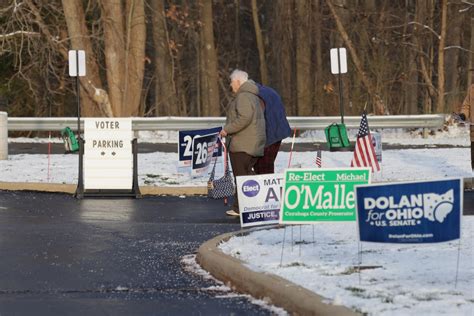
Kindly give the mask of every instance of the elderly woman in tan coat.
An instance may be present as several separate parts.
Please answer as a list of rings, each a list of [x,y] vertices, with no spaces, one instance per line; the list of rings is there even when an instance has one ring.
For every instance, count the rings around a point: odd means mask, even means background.
[[[259,157],[263,156],[266,139],[264,114],[258,95],[258,88],[253,82],[248,80],[248,73],[235,69],[230,76],[232,89],[235,94],[235,98],[230,104],[227,110],[227,114],[226,123],[221,132],[221,136],[230,136],[230,144],[229,153],[234,177],[255,174],[253,169]],[[240,216],[237,193],[235,193],[232,209],[227,211],[226,214],[232,216]]]
[[[471,84],[471,85],[468,90],[468,92],[462,104],[460,113],[459,115],[462,120],[468,120],[471,122],[470,125],[470,130],[471,150],[471,165],[474,170],[474,149],[473,145],[474,141],[474,127],[473,123],[474,115],[474,84]]]

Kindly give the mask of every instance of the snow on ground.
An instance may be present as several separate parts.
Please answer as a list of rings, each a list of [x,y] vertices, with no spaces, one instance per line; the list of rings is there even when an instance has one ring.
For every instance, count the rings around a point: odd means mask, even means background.
[[[362,244],[362,266],[367,268],[358,273],[355,267],[359,265],[357,234],[355,223],[328,223],[290,227],[286,228],[286,237],[282,265],[280,265],[284,229],[260,230],[243,237],[236,237],[221,246],[222,250],[243,260],[253,269],[270,271],[321,294],[334,304],[342,304],[371,315],[473,315],[474,296],[473,217],[463,216],[459,263],[459,272],[455,286],[459,241],[429,245],[412,245]],[[422,138],[420,131],[382,130],[382,143],[423,145],[432,144],[433,148],[383,150],[382,171],[373,177],[374,182],[383,182],[436,179],[448,177],[472,177],[468,128],[451,126],[446,131],[435,133],[428,138]],[[78,155],[10,155],[8,160],[0,161],[0,181],[26,182],[77,183]],[[156,153],[138,155],[138,169],[140,185],[168,186],[205,186],[208,175],[192,179],[186,170],[177,168],[178,153]],[[352,152],[334,152],[322,151],[322,166],[328,168],[349,167],[352,156]],[[139,142],[177,142],[177,132],[140,132]],[[315,166],[315,152],[293,152],[290,167],[311,168]],[[295,142],[325,142],[323,131],[306,131]],[[276,163],[276,172],[283,172],[288,166],[291,153],[279,152]],[[9,142],[31,142],[31,139],[9,139]],[[439,144],[465,147],[434,148]],[[216,175],[221,176],[222,166],[219,162]],[[356,131],[350,131],[350,139],[354,140]],[[38,139],[33,141],[47,143],[49,139]],[[293,141],[289,137],[285,142]]]
[[[457,241],[439,244],[409,245],[362,243],[362,269],[359,275],[358,237],[355,222],[335,222],[311,225],[293,226],[284,229],[260,230],[245,236],[231,238],[228,242],[221,244],[219,249],[246,262],[251,270],[266,271],[280,276],[319,294],[326,298],[328,303],[347,306],[357,311],[371,315],[461,315],[472,316],[474,312],[474,280],[473,241],[474,217],[465,215],[462,219],[462,242]],[[459,271],[456,284],[456,272],[459,244]],[[285,229],[286,231],[284,248],[282,247]]]
[[[472,171],[470,165],[470,147],[449,148],[383,150],[381,167],[382,171],[373,177],[374,182],[382,182],[429,179],[435,179],[447,177],[472,177]],[[22,154],[9,156],[8,160],[0,160],[0,181],[21,182],[43,182],[77,184],[78,156],[69,154],[41,155]],[[194,178],[190,177],[189,169],[178,168],[178,153],[168,153],[157,152],[138,155],[138,172],[140,185],[163,186],[205,186],[209,175]],[[468,129],[461,127],[452,127],[446,132],[439,132],[426,139],[422,138],[419,131],[413,132],[403,132],[399,130],[384,130],[382,136],[382,143],[421,144],[449,144],[459,146],[468,146],[469,142]],[[336,152],[322,151],[322,166],[328,168],[349,167],[352,157],[352,152]],[[312,152],[294,152],[291,156],[291,167],[311,168],[315,166],[316,151]],[[177,132],[140,132],[139,142],[150,142],[159,140],[163,142],[177,142]],[[296,142],[324,142],[324,136],[322,131],[309,131],[297,138]],[[288,167],[290,152],[280,152],[277,157],[276,164],[276,172],[282,172]],[[222,176],[223,167],[220,158],[216,170],[216,176]],[[25,142],[25,138],[17,139],[10,138],[9,142]],[[48,142],[48,138],[29,140],[39,142]],[[291,142],[292,138],[287,138],[284,142]]]
[[[374,182],[380,182],[427,179],[437,179],[447,177],[471,177],[470,156],[469,148],[444,148],[440,149],[419,149],[387,150],[383,151],[382,171],[374,176]],[[21,154],[19,155],[10,155],[8,160],[0,160],[0,181],[11,182],[45,182],[69,184],[77,183],[78,167],[78,155],[62,154],[51,155],[49,162],[49,182],[48,178],[48,155],[37,155]],[[177,167],[177,153],[168,153],[157,152],[138,155],[138,172],[140,185],[161,186],[205,186],[209,176],[193,178],[184,170]],[[334,152],[322,151],[322,166],[327,168],[348,167],[352,158],[352,152]],[[293,152],[291,167],[311,168],[315,166],[316,152]],[[290,152],[280,152],[277,157],[276,164],[276,172],[283,172],[288,166]],[[216,173],[217,177],[221,176],[223,168],[221,162],[216,165]]]
[[[217,298],[223,298],[242,297],[246,298],[253,304],[260,306],[265,309],[269,311],[272,315],[285,316],[289,314],[281,308],[275,306],[263,300],[256,299],[249,295],[237,293],[233,291],[230,287],[226,285],[221,281],[215,278],[208,272],[202,269],[196,260],[196,254],[183,256],[181,262],[181,263],[185,271],[195,274],[206,280],[210,280],[217,284],[206,288],[201,288],[201,291],[213,293]]]

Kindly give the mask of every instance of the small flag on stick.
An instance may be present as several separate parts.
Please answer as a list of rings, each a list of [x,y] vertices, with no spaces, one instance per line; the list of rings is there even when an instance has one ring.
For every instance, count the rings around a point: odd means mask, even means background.
[[[351,162],[351,167],[370,167],[373,173],[375,171],[380,171],[380,167],[377,160],[374,146],[372,141],[372,137],[370,134],[366,112],[364,111],[362,115],[360,126],[357,137],[353,158]]]
[[[318,149],[316,159],[316,166],[319,168],[321,168],[322,164],[321,154],[321,150]]]

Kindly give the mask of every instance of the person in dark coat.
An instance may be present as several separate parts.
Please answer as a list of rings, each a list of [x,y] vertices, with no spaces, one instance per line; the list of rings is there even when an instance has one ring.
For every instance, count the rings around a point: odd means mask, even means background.
[[[260,157],[254,167],[256,174],[269,174],[274,173],[274,163],[283,139],[291,135],[291,129],[287,119],[285,110],[280,96],[273,88],[257,83],[258,91],[258,95],[263,102],[264,110],[266,133],[266,140],[263,157]]]

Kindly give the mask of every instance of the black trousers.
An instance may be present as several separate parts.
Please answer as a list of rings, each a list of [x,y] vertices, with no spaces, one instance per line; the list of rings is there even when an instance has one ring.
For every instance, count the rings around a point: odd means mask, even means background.
[[[280,148],[281,142],[282,141],[279,141],[275,143],[264,148],[264,156],[259,158],[258,159],[256,164],[254,168],[257,175],[258,174],[270,174],[274,173],[274,163]]]
[[[234,199],[232,209],[237,212],[239,211],[239,206],[237,194],[238,189],[237,191],[236,176],[255,175],[254,169],[253,169],[259,157],[254,157],[244,152],[230,152],[229,154],[235,182],[236,186],[236,191],[234,195]]]

